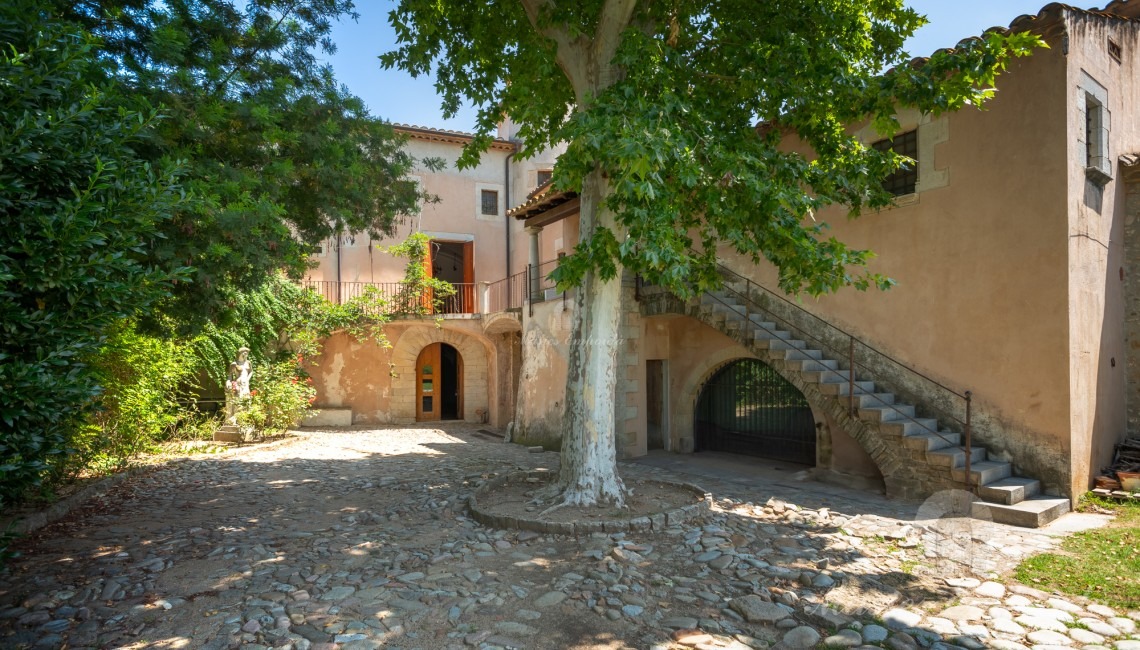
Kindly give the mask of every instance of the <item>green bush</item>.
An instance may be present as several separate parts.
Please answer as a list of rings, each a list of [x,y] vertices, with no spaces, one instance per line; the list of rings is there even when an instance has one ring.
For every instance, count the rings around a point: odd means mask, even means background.
[[[117,330],[104,347],[93,364],[104,390],[90,424],[99,431],[95,439],[87,439],[76,445],[78,452],[76,461],[86,466],[111,469],[121,467],[133,456],[155,448],[157,443],[173,439],[187,429],[193,429],[202,417],[195,412],[188,398],[197,387],[197,359],[190,347],[175,340],[164,339],[139,333],[133,325],[128,323]]]
[[[276,434],[294,426],[309,411],[316,394],[311,380],[301,369],[303,355],[298,355],[293,359],[273,364],[260,370],[255,368],[251,384],[251,395],[247,408],[239,417],[239,424],[250,426],[264,434]]]
[[[138,160],[130,149],[144,137],[155,120],[155,113],[111,84],[104,64],[97,63],[93,39],[77,27],[56,21],[32,1],[0,2],[0,207],[0,356],[0,509],[41,482],[51,468],[64,464],[99,392],[98,380],[88,361],[103,347],[108,328],[147,307],[168,290],[171,276],[145,264],[145,252],[154,245],[158,223],[168,218],[180,198],[172,189],[171,175]]]

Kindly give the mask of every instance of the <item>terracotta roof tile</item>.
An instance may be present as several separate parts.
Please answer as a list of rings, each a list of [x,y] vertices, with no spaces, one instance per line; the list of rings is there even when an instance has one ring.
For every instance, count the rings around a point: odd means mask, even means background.
[[[477,137],[473,133],[408,124],[398,123],[392,123],[393,129],[398,132],[405,133],[412,137],[433,141],[458,143],[463,144]],[[517,148],[516,142],[495,137],[492,142],[491,147],[497,149],[506,149],[513,150]]]

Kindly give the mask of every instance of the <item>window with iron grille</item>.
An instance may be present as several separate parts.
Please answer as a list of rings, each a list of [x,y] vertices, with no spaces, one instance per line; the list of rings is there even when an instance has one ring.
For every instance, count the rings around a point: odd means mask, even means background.
[[[917,166],[918,153],[917,138],[917,129],[897,135],[892,139],[880,140],[872,145],[874,149],[881,151],[893,151],[898,154],[910,158],[914,161],[906,163],[883,181],[883,189],[897,196],[915,193],[918,175]]]
[[[494,190],[481,190],[481,214],[486,215],[498,215],[498,192]]]
[[[552,170],[538,170],[536,176],[536,187],[540,187],[544,185],[551,180],[552,176]]]

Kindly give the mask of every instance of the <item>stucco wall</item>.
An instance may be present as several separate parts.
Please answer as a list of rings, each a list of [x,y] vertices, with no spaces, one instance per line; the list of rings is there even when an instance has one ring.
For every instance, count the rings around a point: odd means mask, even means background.
[[[573,302],[560,300],[534,304],[533,315],[528,308],[523,307],[522,361],[519,378],[513,439],[521,444],[540,445],[552,450],[560,449],[561,432],[560,425],[565,404],[564,397],[568,368],[567,364]]]
[[[831,226],[830,233],[853,247],[873,249],[878,255],[869,268],[894,278],[899,284],[888,292],[844,290],[819,299],[803,298],[803,307],[958,391],[973,390],[979,425],[977,434],[997,455],[1013,459],[1018,470],[1042,479],[1053,491],[1069,490],[1069,405],[1068,322],[1060,315],[1068,312],[1067,140],[1065,135],[1067,96],[1064,56],[1058,46],[1017,62],[998,82],[998,97],[983,111],[968,109],[933,120],[920,129],[920,192],[893,208],[848,221],[845,210],[826,209],[816,216]],[[726,248],[720,252],[731,266],[767,286],[775,287],[775,269],[742,260]],[[923,157],[941,186],[924,189]],[[938,137],[926,137],[923,130],[933,130]]]
[[[481,422],[485,413],[490,421],[501,421],[504,416],[498,412],[499,396],[489,379],[503,366],[502,355],[509,352],[509,345],[499,344],[482,335],[482,326],[478,320],[448,320],[440,327],[433,321],[399,322],[388,325],[384,331],[392,348],[385,348],[373,341],[359,341],[344,332],[335,334],[324,342],[322,353],[312,360],[311,372],[317,392],[316,407],[345,407],[353,409],[353,424],[407,424],[415,421],[415,361],[424,347],[436,342],[448,343],[459,351],[463,365],[463,421]]]
[[[405,261],[385,253],[387,247],[401,242],[414,232],[427,232],[445,241],[474,241],[474,281],[495,281],[507,276],[507,228],[510,228],[512,272],[521,271],[527,259],[527,241],[521,225],[512,219],[508,225],[505,211],[523,202],[527,194],[535,189],[535,177],[538,170],[552,168],[558,150],[543,151],[532,159],[507,161],[508,151],[493,149],[484,153],[479,164],[474,168],[459,170],[455,163],[461,151],[462,144],[423,140],[412,137],[407,144],[409,152],[417,158],[436,157],[447,162],[442,171],[431,171],[421,165],[412,173],[425,191],[438,197],[439,202],[424,204],[419,215],[405,217],[393,237],[371,242],[367,235],[347,236],[340,244],[340,280],[346,282],[397,282],[403,278]],[[309,280],[337,281],[336,240],[330,240],[324,244],[323,253],[313,258],[318,265],[307,274]],[[480,214],[480,189],[497,190],[500,195],[498,216]],[[506,177],[508,166],[511,174],[508,201]],[[554,233],[549,239],[551,247],[559,235]]]
[[[1116,159],[1121,154],[1140,150],[1140,131],[1137,108],[1140,97],[1136,26],[1126,27],[1119,22],[1076,12],[1069,17],[1068,117],[1067,141],[1070,163],[1068,170],[1069,214],[1068,234],[1069,282],[1070,371],[1072,495],[1079,495],[1089,488],[1098,470],[1111,461],[1113,448],[1127,429],[1125,401],[1127,384],[1124,303],[1125,263],[1124,229],[1127,194]],[[1108,112],[1108,157],[1114,178],[1108,180],[1086,173],[1085,94],[1103,94]],[[1109,39],[1120,45],[1124,55],[1119,63],[1108,55]]]

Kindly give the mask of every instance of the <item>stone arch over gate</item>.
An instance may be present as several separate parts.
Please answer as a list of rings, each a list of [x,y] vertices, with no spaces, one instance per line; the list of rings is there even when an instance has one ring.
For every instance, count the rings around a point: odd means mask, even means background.
[[[762,354],[744,353],[736,346],[727,346],[698,363],[682,385],[677,416],[678,428],[674,428],[674,449],[684,452],[693,450],[692,432],[691,427],[702,388],[720,369],[739,359],[756,359],[765,363],[802,393],[811,407],[821,434],[826,435],[827,426],[835,426],[854,439],[870,457],[883,476],[887,494],[907,494],[910,473],[900,443],[892,445],[875,425],[851,416],[848,412],[846,399],[820,393],[818,384],[803,381],[799,371],[789,368],[782,351]],[[817,447],[821,450],[829,449],[830,445],[821,440]]]
[[[462,420],[469,422],[480,422],[489,409],[489,377],[491,369],[489,362],[491,351],[489,345],[474,336],[453,330],[440,328],[432,324],[413,327],[401,334],[394,344],[392,352],[393,376],[392,380],[393,396],[391,401],[392,421],[398,424],[408,424],[416,422],[416,361],[423,348],[434,343],[445,343],[457,349],[463,360],[463,409]]]

